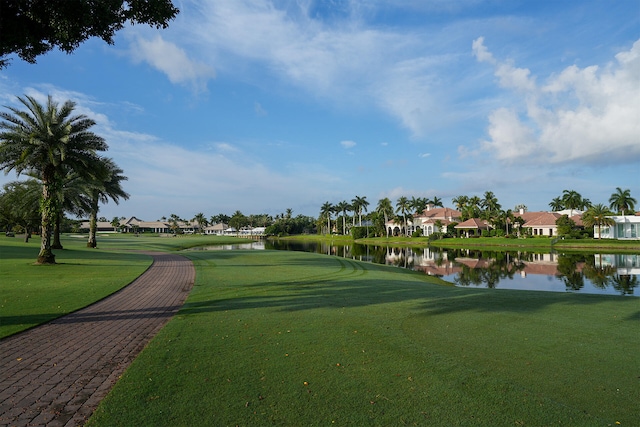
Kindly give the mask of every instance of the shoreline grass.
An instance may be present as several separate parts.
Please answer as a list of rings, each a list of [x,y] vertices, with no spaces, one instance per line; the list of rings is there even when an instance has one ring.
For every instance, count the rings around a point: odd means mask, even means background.
[[[366,238],[354,240],[351,236],[333,235],[295,235],[297,236],[274,237],[269,239],[280,240],[286,240],[309,241],[340,244],[347,244],[356,243],[368,245],[377,245],[407,247],[426,247],[475,249],[496,248],[507,250],[514,248],[520,250],[538,251],[559,250],[572,252],[587,251],[608,251],[608,253],[640,253],[640,241],[626,240],[594,239],[553,239],[546,237],[535,237],[516,239],[495,237],[463,238],[450,238],[438,240],[430,240],[426,237],[409,237],[399,236]]]
[[[640,301],[634,298],[519,291],[467,289],[436,285],[430,277],[419,273],[318,254],[277,251],[205,251],[187,253],[197,266],[196,284],[185,305],[132,364],[89,421],[88,426],[266,425],[579,425],[584,426],[633,425],[640,416],[638,382]]]

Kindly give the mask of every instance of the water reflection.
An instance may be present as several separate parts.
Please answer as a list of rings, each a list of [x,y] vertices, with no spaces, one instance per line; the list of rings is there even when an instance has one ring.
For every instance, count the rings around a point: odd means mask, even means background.
[[[458,286],[567,292],[628,295],[633,296],[640,283],[640,255],[576,254],[536,253],[516,251],[483,251],[460,249],[406,248],[354,244],[348,245],[334,245],[323,243],[284,241],[266,241],[263,248],[271,249],[314,252],[422,271],[426,274],[437,276],[454,283]]]

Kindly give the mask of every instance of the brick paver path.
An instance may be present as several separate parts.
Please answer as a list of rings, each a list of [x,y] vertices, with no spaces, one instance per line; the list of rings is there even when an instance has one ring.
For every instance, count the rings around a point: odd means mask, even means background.
[[[0,341],[0,426],[72,426],[83,425],[123,372],[148,342],[180,308],[192,287],[196,273],[190,260],[176,254],[150,253],[154,259],[152,266],[130,285],[102,301],[51,322]]]

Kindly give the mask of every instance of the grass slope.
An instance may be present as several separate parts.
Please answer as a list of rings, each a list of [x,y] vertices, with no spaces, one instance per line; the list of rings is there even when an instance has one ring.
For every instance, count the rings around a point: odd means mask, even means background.
[[[436,279],[409,271],[314,254],[270,251],[190,252],[197,269],[197,283],[183,308],[138,357],[89,421],[90,426],[297,425],[455,425],[502,426],[525,425],[634,425],[640,417],[639,392],[640,302],[639,298],[499,290],[465,289],[435,284]]]

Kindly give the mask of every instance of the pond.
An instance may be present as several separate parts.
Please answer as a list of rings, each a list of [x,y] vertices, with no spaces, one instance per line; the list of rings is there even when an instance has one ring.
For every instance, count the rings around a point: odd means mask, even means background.
[[[441,278],[462,287],[469,287],[587,293],[632,296],[640,296],[640,254],[622,255],[588,253],[572,254],[523,252],[519,251],[481,251],[461,249],[409,248],[354,244],[348,245],[333,245],[315,242],[277,241],[259,241],[247,244],[214,246],[199,249],[220,250],[247,249],[268,249],[313,252],[411,269]]]

